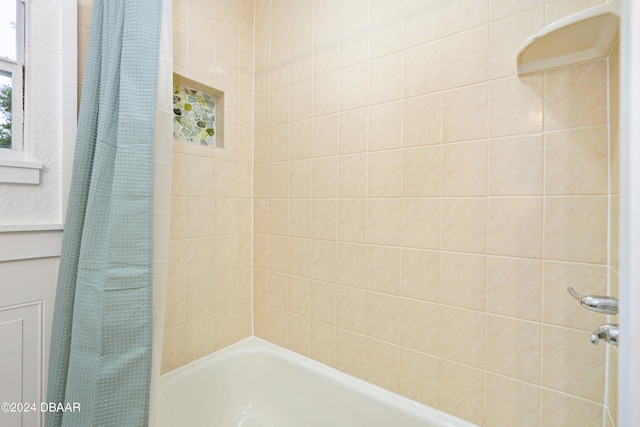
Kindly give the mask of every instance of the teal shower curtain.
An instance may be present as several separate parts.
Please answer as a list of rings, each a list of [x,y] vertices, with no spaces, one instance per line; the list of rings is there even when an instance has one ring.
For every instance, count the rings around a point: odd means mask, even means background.
[[[152,330],[152,240],[154,126],[162,0],[94,0],[90,37],[81,102],[70,196],[64,231],[62,254],[56,294],[49,364],[47,402],[61,404],[64,409],[79,405],[80,411],[48,412],[45,417],[45,426],[107,426],[130,427],[147,425],[151,368]]]

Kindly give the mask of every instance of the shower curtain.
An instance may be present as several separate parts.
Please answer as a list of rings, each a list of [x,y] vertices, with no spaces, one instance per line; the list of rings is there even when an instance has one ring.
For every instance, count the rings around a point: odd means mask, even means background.
[[[80,411],[48,412],[45,418],[47,426],[146,426],[148,418],[152,354],[152,307],[154,148],[154,129],[162,0],[95,0],[79,118],[73,172],[56,295],[49,365],[47,402],[61,404],[66,409],[78,403]]]

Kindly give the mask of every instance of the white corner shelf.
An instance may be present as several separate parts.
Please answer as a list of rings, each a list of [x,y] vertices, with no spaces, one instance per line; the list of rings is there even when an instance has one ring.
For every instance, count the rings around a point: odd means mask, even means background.
[[[517,56],[517,75],[523,75],[540,71],[544,71],[605,57],[609,55],[618,39],[620,16],[620,5],[619,0],[614,0],[598,6],[584,10],[551,23],[529,38],[522,44]]]

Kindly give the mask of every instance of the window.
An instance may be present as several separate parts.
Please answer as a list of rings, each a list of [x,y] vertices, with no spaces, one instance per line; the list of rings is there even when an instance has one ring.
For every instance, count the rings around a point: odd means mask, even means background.
[[[0,149],[2,149],[1,157],[5,159],[18,159],[23,146],[23,105],[24,93],[23,88],[24,68],[23,63],[24,59],[24,0],[0,0]]]

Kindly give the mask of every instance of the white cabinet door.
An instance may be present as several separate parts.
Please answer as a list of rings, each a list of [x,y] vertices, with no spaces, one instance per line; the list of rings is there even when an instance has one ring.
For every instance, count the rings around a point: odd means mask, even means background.
[[[42,357],[42,301],[27,304],[0,308],[0,385],[0,402],[3,406],[0,416],[0,426],[38,426],[40,390],[41,382],[40,378]]]
[[[39,427],[43,425],[43,415],[40,411],[40,403],[46,400],[46,384],[51,326],[59,261],[61,232],[52,233],[0,233],[0,406],[0,427]]]

